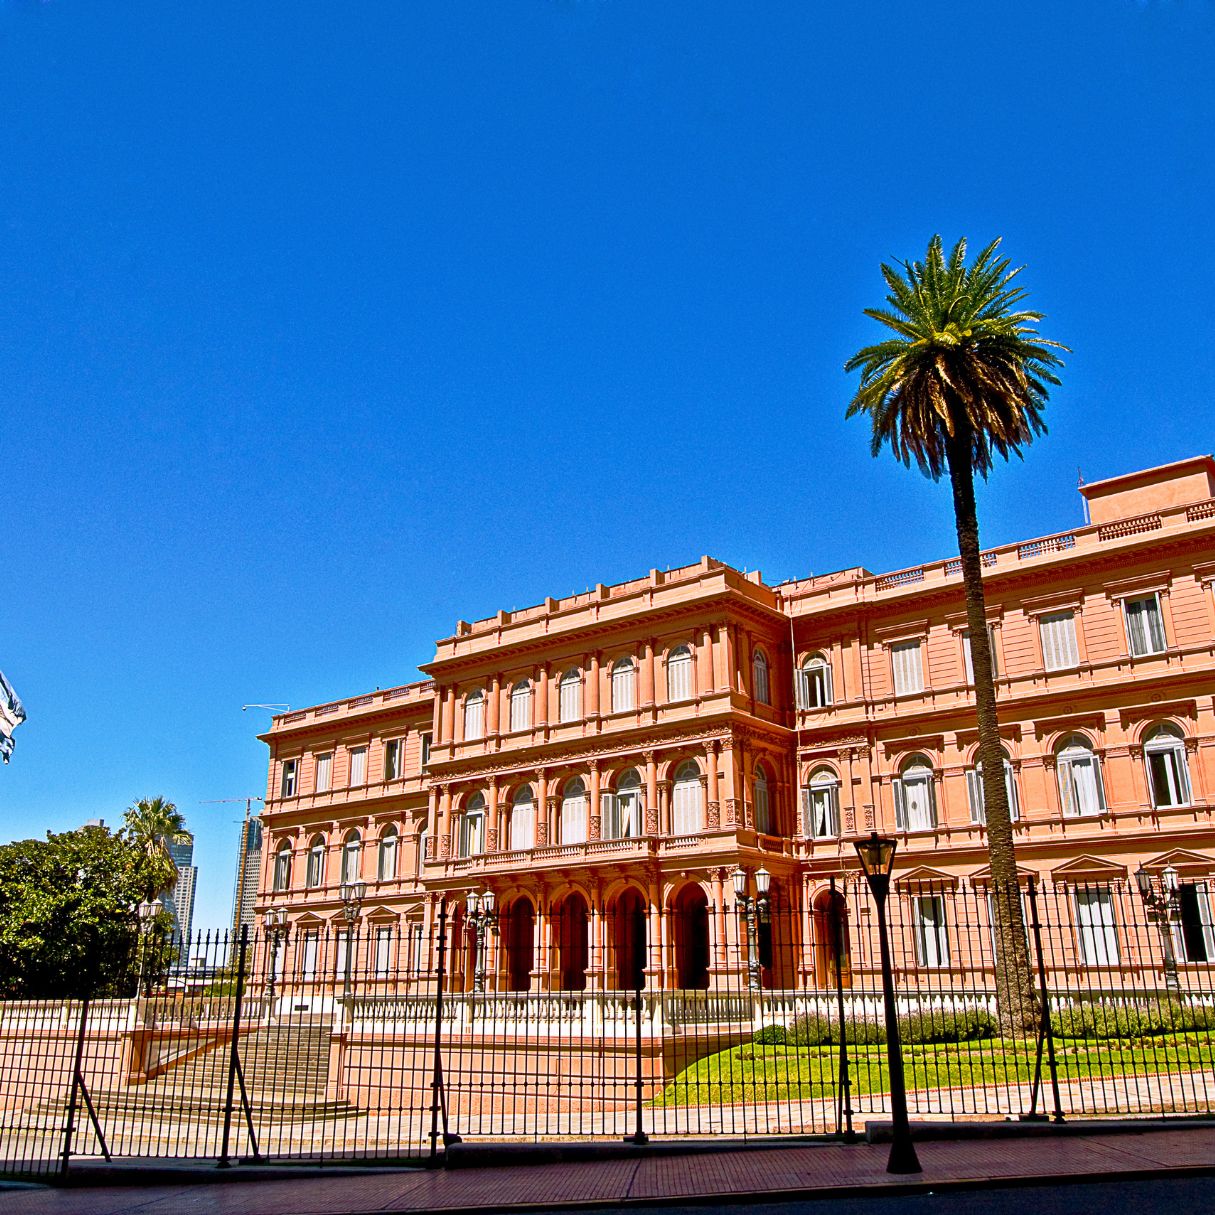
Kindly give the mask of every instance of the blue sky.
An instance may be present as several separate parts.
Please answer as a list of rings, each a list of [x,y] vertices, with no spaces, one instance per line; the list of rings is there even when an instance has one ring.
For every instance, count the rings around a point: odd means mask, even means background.
[[[1052,433],[981,493],[987,544],[1070,527],[1081,519],[1075,483],[1213,449],[1210,398],[1215,15],[1209,2],[648,4],[600,0],[209,4],[0,0],[0,437],[5,495],[0,662],[30,710],[11,765],[0,770],[0,839],[111,819],[143,793],[174,798],[198,834],[201,927],[228,919],[238,808],[203,801],[263,792],[265,755],[249,700],[309,704],[411,679],[453,623],[710,554],[776,579],[857,564],[887,570],[953,550],[948,491],[869,453],[863,423],[844,423],[846,356],[876,335],[860,309],[880,301],[879,261],[921,255],[929,236],[1003,237],[1053,335],[1075,349],[1048,413]]]

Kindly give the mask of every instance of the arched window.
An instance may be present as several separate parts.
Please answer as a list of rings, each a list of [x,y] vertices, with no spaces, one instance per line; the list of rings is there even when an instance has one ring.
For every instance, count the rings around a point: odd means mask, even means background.
[[[561,677],[559,683],[559,721],[563,723],[575,721],[582,717],[581,697],[581,672],[575,668],[565,672]]]
[[[361,862],[361,836],[357,829],[351,829],[345,836],[342,852],[341,879],[343,883],[356,881],[360,876]]]
[[[470,797],[460,818],[457,854],[461,857],[468,857],[478,855],[484,851],[485,837],[485,801],[482,794],[476,793]]]
[[[306,873],[306,885],[310,888],[318,887],[324,884],[326,843],[325,838],[322,834],[317,834],[312,837],[309,848]]]
[[[802,709],[807,710],[822,708],[833,703],[832,673],[828,659],[822,653],[816,653],[805,660],[798,673],[799,704]]]
[[[601,795],[602,805],[602,829],[604,838],[636,838],[642,834],[641,777],[635,769],[630,769],[621,775],[617,782],[615,792],[606,792]]]
[[[485,696],[483,690],[478,688],[468,693],[464,701],[464,740],[475,740],[484,737],[485,719]]]
[[[935,796],[932,766],[924,755],[918,754],[907,759],[902,765],[899,776],[894,782],[894,794],[897,829],[903,831],[920,831],[935,828],[937,821]]]
[[[1153,807],[1183,806],[1191,804],[1191,788],[1184,739],[1179,730],[1169,725],[1161,725],[1151,731],[1145,741],[1144,750]]]
[[[562,795],[560,829],[560,844],[570,844],[584,842],[587,838],[588,816],[588,803],[586,787],[581,778],[576,777],[566,782]]]
[[[972,823],[987,824],[982,775],[982,761],[966,771],[970,815]],[[1020,812],[1018,791],[1011,763],[1006,751],[1003,756],[1005,784],[1011,818],[1014,822],[1019,819]]]
[[[753,785],[753,806],[755,830],[763,834],[769,834],[771,830],[771,816],[769,780],[765,769],[762,764],[756,767]]]
[[[423,827],[418,834],[417,841],[417,852],[415,870],[415,876],[419,878],[421,877],[423,866],[425,864],[428,844],[430,836],[428,828]]]
[[[275,854],[273,876],[273,888],[274,892],[285,891],[289,888],[291,879],[291,865],[292,851],[291,844],[287,841],[283,841],[278,847]]]
[[[1101,814],[1106,808],[1100,762],[1087,739],[1080,735],[1073,735],[1064,740],[1057,752],[1057,776],[1063,814],[1067,816],[1083,816]]]
[[[687,761],[679,766],[675,774],[672,792],[673,805],[672,814],[672,829],[675,834],[689,834],[702,831],[704,823],[703,793],[699,770],[695,762]]]
[[[397,827],[389,825],[380,836],[377,864],[377,876],[379,881],[387,881],[394,880],[397,875],[397,861],[399,840]]]
[[[535,808],[532,788],[526,785],[515,791],[512,801],[510,816],[510,836],[509,845],[512,850],[532,849],[535,845]]]
[[[692,656],[689,647],[681,646],[669,652],[666,663],[667,685],[667,700],[673,702],[691,699],[693,695],[692,664]]]
[[[803,791],[803,805],[806,823],[805,830],[807,835],[813,838],[833,838],[839,836],[839,783],[836,775],[830,768],[820,767],[812,772],[808,785]]]
[[[752,669],[754,696],[757,702],[767,705],[771,704],[769,669],[769,664],[765,654],[762,650],[756,649],[753,654]]]
[[[632,711],[636,705],[636,671],[632,658],[622,658],[613,665],[611,673],[611,700],[613,712]]]
[[[512,732],[528,729],[531,724],[531,685],[529,680],[524,679],[515,683],[512,687],[510,695],[510,728]]]

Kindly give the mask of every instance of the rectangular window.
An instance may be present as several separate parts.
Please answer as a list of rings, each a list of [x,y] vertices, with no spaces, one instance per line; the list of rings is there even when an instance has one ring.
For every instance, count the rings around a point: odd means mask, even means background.
[[[297,779],[298,761],[293,759],[283,761],[281,776],[281,797],[295,797],[297,789]]]
[[[915,640],[893,644],[890,648],[894,682],[895,694],[899,696],[923,692],[924,682],[921,655],[921,641]]]
[[[1167,648],[1161,611],[1158,596],[1154,593],[1146,596],[1123,601],[1129,649],[1131,656],[1144,656],[1163,652]]]
[[[831,669],[822,659],[813,661],[798,671],[798,692],[799,706],[805,710],[812,710],[832,705],[833,699]]]
[[[934,789],[931,776],[913,776],[896,778],[893,783],[896,817],[896,828],[901,831],[924,831],[933,829],[937,826]]]
[[[429,762],[431,749],[432,737],[431,733],[427,732],[420,734],[420,765],[424,769]]]
[[[401,774],[401,756],[402,744],[400,739],[386,741],[384,760],[384,780],[389,781],[400,779]]]
[[[969,809],[972,823],[985,825],[987,820],[981,766],[966,770]],[[1019,820],[1019,796],[1011,765],[1005,762],[1005,783],[1009,806],[1011,821]]]
[[[1076,636],[1074,612],[1070,610],[1044,615],[1038,618],[1044,664],[1046,670],[1060,670],[1073,668],[1079,665],[1079,660]]]
[[[839,836],[838,793],[838,785],[825,783],[802,789],[803,809],[806,824],[805,828],[806,834],[812,838],[833,838]]]
[[[1212,913],[1213,909],[1211,883],[1205,880],[1191,883],[1181,883],[1177,890],[1178,913],[1177,935],[1180,939],[1180,955],[1187,963],[1215,963],[1215,920]]]
[[[1074,894],[1078,946],[1081,962],[1086,965],[1097,966],[1118,964],[1119,955],[1112,894],[1108,886],[1079,887]]]
[[[348,958],[352,967],[354,960],[350,953],[350,935],[348,929],[338,933],[336,939],[335,962],[335,976],[341,978],[345,976]]]
[[[917,961],[920,966],[928,968],[943,968],[949,965],[949,950],[945,918],[945,900],[941,894],[915,896],[912,901],[913,924],[915,935]]]
[[[314,931],[310,931],[303,934],[303,948],[301,954],[301,978],[305,981],[310,981],[316,978],[318,947],[318,934]]]
[[[990,941],[993,963],[998,965],[999,959],[997,944],[997,925],[993,893],[989,890],[987,897],[990,933]],[[1025,892],[1023,890],[1019,892],[1023,924],[1028,928],[1030,921]]]
[[[422,924],[417,923],[410,925],[409,936],[409,954],[407,966],[410,971],[417,972],[421,970],[423,963],[424,928]]]
[[[530,727],[530,710],[531,692],[530,685],[523,685],[513,689],[510,698],[510,728],[511,732],[524,730]]]
[[[969,630],[965,630],[962,634],[965,675],[967,684],[974,684],[973,664]],[[989,649],[991,657],[991,665],[993,678],[999,675],[994,634],[993,628],[989,624],[988,629]]]
[[[367,766],[367,751],[365,747],[359,747],[350,749],[350,770],[349,785],[354,786],[360,786],[366,784]]]
[[[316,790],[317,794],[327,792],[331,789],[332,769],[332,752],[316,756]]]
[[[1101,814],[1105,809],[1103,785],[1097,757],[1091,752],[1077,749],[1070,754],[1060,755],[1058,762],[1058,779],[1064,816],[1079,817]]]
[[[460,820],[458,847],[458,855],[463,858],[481,854],[484,850],[484,830],[485,816],[481,813],[465,813]]]
[[[1154,807],[1184,806],[1190,804],[1191,794],[1188,771],[1185,756],[1184,745],[1179,742],[1171,746],[1148,746],[1145,753],[1149,776]]]
[[[391,962],[392,930],[386,927],[376,928],[375,937],[374,973],[377,978],[384,978],[389,975]]]

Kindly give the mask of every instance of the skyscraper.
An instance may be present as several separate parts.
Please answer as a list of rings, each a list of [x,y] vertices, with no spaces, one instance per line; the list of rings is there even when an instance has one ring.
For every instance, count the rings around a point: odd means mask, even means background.
[[[194,841],[192,835],[186,833],[178,840],[169,842],[169,853],[178,871],[178,879],[172,891],[162,896],[162,902],[173,917],[173,930],[175,942],[188,942],[191,934],[194,897],[197,883],[197,868],[192,863]]]
[[[259,878],[262,840],[262,827],[260,818],[256,816],[247,816],[240,826],[240,831],[233,903],[233,933],[238,936],[242,923],[252,927],[254,921],[254,910]]]

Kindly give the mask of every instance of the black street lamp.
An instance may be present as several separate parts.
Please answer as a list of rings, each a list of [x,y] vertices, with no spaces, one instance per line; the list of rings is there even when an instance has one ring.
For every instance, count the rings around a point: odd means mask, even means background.
[[[887,1167],[888,1172],[897,1174],[920,1173],[922,1169],[912,1141],[907,1110],[904,1072],[885,910],[890,887],[890,879],[897,843],[895,839],[881,836],[875,831],[868,837],[853,842],[875,903],[877,912],[886,1028],[886,1038],[892,1112],[892,1145]]]
[[[481,893],[470,891],[466,902],[468,922],[473,929],[475,940],[474,994],[483,994],[485,990],[486,969],[485,962],[485,941],[487,929],[495,926],[499,918],[495,906],[495,897],[492,891],[487,890]]]
[[[355,927],[359,917],[366,890],[366,883],[360,879],[341,883],[339,890],[343,913],[347,926],[342,1003],[347,1003],[350,997],[352,965],[355,942]]]
[[[1180,987],[1173,937],[1172,924],[1178,902],[1178,876],[1175,868],[1168,866],[1161,872],[1159,888],[1156,886],[1149,871],[1141,865],[1135,875],[1139,892],[1150,920],[1156,923],[1162,942],[1164,975],[1166,987],[1170,993],[1179,993]]]
[[[147,975],[145,987],[145,973],[147,965],[148,944],[151,932],[153,920],[159,909],[159,903],[150,900],[146,900],[137,905],[139,960],[139,973],[137,983],[137,996],[141,990],[145,998],[149,995],[151,976]]]
[[[767,923],[769,908],[769,894],[771,875],[762,867],[755,873],[756,896],[747,895],[747,872],[740,867],[732,874],[737,905],[744,918],[746,934],[748,983],[749,990],[757,992],[761,990],[761,967],[758,955],[758,922]]]
[[[270,963],[266,997],[267,1009],[267,1016],[272,1016],[278,965],[278,951],[282,944],[287,940],[290,930],[286,909],[281,907],[271,907],[264,913],[263,925],[269,939],[270,951]]]

